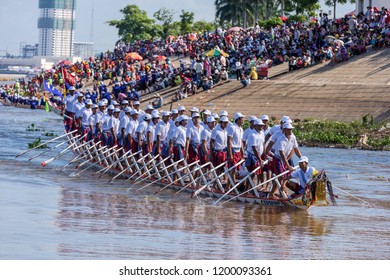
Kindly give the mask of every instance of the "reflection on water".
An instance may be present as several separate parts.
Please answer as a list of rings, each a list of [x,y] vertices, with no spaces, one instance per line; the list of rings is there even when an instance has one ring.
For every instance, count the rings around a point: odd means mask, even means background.
[[[0,231],[0,259],[390,259],[390,240],[388,232],[390,225],[390,160],[389,152],[302,148],[303,153],[309,157],[311,165],[326,170],[334,185],[374,205],[374,208],[369,208],[363,203],[335,189],[335,193],[340,196],[337,207],[319,207],[304,211],[293,211],[289,209],[232,203],[216,206],[212,206],[213,198],[191,199],[189,194],[181,193],[173,197],[174,191],[166,190],[155,196],[156,186],[151,186],[138,193],[126,191],[128,186],[117,180],[115,184],[107,185],[108,175],[99,180],[88,170],[80,176],[70,177],[74,170],[72,166],[60,172],[60,168],[72,158],[68,155],[44,168],[38,163],[56,154],[51,152],[36,161],[28,161],[29,156],[15,159],[14,155],[25,149],[28,143],[40,136],[43,132],[26,132],[26,127],[32,123],[46,130],[54,130],[56,134],[61,134],[61,120],[56,116],[42,112],[10,108],[1,108],[0,135],[2,142],[0,146],[0,219],[5,226]]]

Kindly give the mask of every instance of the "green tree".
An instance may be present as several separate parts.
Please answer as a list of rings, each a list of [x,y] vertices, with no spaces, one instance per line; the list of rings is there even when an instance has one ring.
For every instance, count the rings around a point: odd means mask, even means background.
[[[137,40],[141,40],[154,39],[160,36],[162,32],[161,26],[157,25],[154,19],[150,19],[145,11],[139,9],[139,7],[135,5],[128,5],[119,11],[125,16],[120,20],[110,20],[106,22],[111,26],[115,26],[118,30],[118,34],[121,38],[122,41],[129,42],[133,42]]]
[[[162,28],[162,37],[165,38],[172,34],[173,23],[174,11],[166,9],[167,8],[162,8],[153,14],[153,17],[161,24]]]
[[[337,4],[345,4],[349,2],[350,3],[355,3],[355,0],[325,0],[325,4],[330,7],[333,6],[333,17],[335,20],[336,16],[336,8]]]
[[[217,26],[213,23],[208,22],[204,21],[198,21],[194,23],[192,27],[192,31],[197,32],[201,32],[205,30],[210,31],[214,30],[216,27]]]
[[[194,13],[183,10],[180,16],[180,24],[181,28],[180,30],[183,35],[191,32],[192,26],[194,22]]]

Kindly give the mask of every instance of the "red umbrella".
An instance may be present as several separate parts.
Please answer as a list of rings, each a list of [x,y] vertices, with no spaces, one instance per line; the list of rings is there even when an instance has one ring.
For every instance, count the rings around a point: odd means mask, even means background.
[[[241,27],[235,26],[237,27],[233,27],[228,30],[230,32],[238,32],[244,29]]]
[[[286,21],[288,18],[286,16],[282,16],[280,18],[282,21]]]
[[[127,54],[126,54],[125,58],[126,60],[130,59],[137,60],[143,60],[142,55],[141,57],[138,53],[132,52]]]

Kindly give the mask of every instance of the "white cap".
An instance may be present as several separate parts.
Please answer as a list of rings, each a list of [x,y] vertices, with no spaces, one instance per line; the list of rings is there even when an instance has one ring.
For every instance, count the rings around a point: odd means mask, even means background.
[[[130,111],[131,116],[132,115],[137,114],[139,114],[137,110],[133,109]]]
[[[163,111],[162,115],[163,117],[170,116],[171,115],[169,111]]]
[[[144,121],[145,120],[150,120],[151,119],[151,115],[147,113],[143,116]]]
[[[219,119],[219,117],[217,113],[214,113],[210,116],[212,116],[216,119]]]
[[[126,107],[124,110],[125,113],[131,113],[132,110],[131,107]]]
[[[92,105],[93,103],[91,99],[87,99],[85,102],[86,105]]]
[[[218,121],[223,122],[229,122],[229,118],[228,120],[227,116],[221,116],[220,120]]]
[[[190,112],[199,112],[199,109],[196,107],[192,107],[190,110]]]
[[[110,105],[106,108],[109,110],[114,110],[114,105]]]
[[[242,113],[238,112],[236,114],[235,112],[233,119],[234,117],[234,121],[235,121],[240,118],[243,118],[244,116]]]
[[[192,114],[192,118],[199,117],[200,117],[200,114],[196,112]]]
[[[186,110],[184,106],[180,105],[178,108],[178,111],[185,111]]]
[[[140,105],[140,102],[139,101],[135,101],[134,100],[133,105]]]
[[[294,128],[290,122],[287,122],[283,124],[283,129],[293,129]]]
[[[158,112],[153,112],[152,114],[152,118],[160,118],[160,116]]]
[[[291,120],[289,116],[283,116],[281,119],[282,122],[286,122],[290,120]]]
[[[119,113],[121,110],[118,108],[114,108],[113,112],[115,113]],[[114,105],[109,105],[112,106]]]
[[[98,104],[99,107],[104,106],[106,105],[101,101],[99,101]]]
[[[261,120],[269,120],[269,119],[268,115],[264,115],[266,114],[262,115],[261,118],[260,116]]]
[[[204,109],[203,114],[210,115],[211,115],[211,112],[209,110],[205,110]]]
[[[80,93],[76,96],[79,97],[83,97],[85,96],[81,93]]]
[[[150,104],[146,106],[146,110],[153,110],[154,109],[152,105],[150,105]]]
[[[171,112],[171,114],[178,114],[178,110],[177,109],[173,109]]]
[[[97,104],[93,104],[92,107],[92,109],[94,109],[98,108],[98,105]]]
[[[119,105],[119,103],[118,102],[114,100],[114,101],[111,102],[111,104],[115,106]]]
[[[254,121],[254,125],[264,125],[264,124],[261,119],[257,119]]]
[[[221,118],[223,116],[228,116],[228,112],[224,110],[223,109],[220,113]]]
[[[249,122],[257,120],[257,117],[253,115],[249,117]]]
[[[74,86],[72,86],[67,90],[76,90]]]
[[[308,157],[304,156],[303,156],[299,159],[299,163],[304,162],[308,163]]]
[[[100,101],[103,102],[106,106],[108,104],[108,100],[104,98]]]
[[[128,104],[130,103],[126,100],[124,100],[120,103],[123,104],[121,105]]]
[[[208,116],[207,118],[207,122],[211,123],[209,122],[215,122],[216,121],[214,117],[212,116]]]

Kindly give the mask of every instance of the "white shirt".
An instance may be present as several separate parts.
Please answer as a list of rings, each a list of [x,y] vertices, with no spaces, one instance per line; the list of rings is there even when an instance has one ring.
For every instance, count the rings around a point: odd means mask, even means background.
[[[111,127],[110,124],[110,119],[115,117],[105,114],[102,118],[102,129],[103,133],[105,131],[109,131]]]
[[[139,124],[138,120],[135,120],[131,119],[128,123],[126,129],[126,134],[129,135],[129,133],[131,137],[135,138],[135,132]]]
[[[241,149],[242,145],[243,133],[243,128],[238,126],[237,124],[233,124],[227,128],[227,136],[232,137],[232,147],[236,149]]]
[[[77,100],[77,96],[79,96],[75,93],[72,97],[70,94],[66,96],[65,101],[65,110],[69,111],[73,113],[75,113],[75,109],[73,107],[74,104]]]
[[[97,116],[98,118],[97,114],[91,114],[89,118],[88,117],[88,121],[89,125],[90,125],[94,128],[95,128],[96,120]]]
[[[101,111],[99,110],[96,114],[95,121],[94,125],[98,125],[97,124],[102,122],[103,120],[103,118],[105,114]]]
[[[146,141],[148,138],[148,134],[151,133],[151,141],[153,141],[155,137],[155,132],[156,126],[151,120],[149,124],[149,126],[148,124],[146,135],[147,133]]]
[[[298,147],[298,145],[296,139],[294,135],[291,135],[290,139],[286,139],[288,138],[283,134],[282,134],[274,145],[275,153],[275,157],[278,157],[276,158],[281,159],[279,152],[282,151],[286,158],[287,158],[293,149]]]
[[[85,107],[84,103],[81,103],[77,101],[77,102],[74,103],[75,116],[76,118],[80,118],[82,116],[83,110]]]
[[[117,118],[113,116],[109,119],[108,124],[109,129],[113,128],[114,130],[114,134],[117,135],[118,135],[120,123],[120,120]]]
[[[299,168],[299,169],[291,173],[291,177],[297,179],[299,179],[299,183],[303,188],[318,172],[315,168],[311,167],[308,166],[306,172]]]
[[[123,127],[124,128],[126,129],[129,121],[130,121],[129,115],[128,117],[126,114],[120,118],[120,129],[121,131]]]
[[[160,136],[160,143],[166,143],[167,141],[168,133],[170,129],[170,122],[166,123],[163,121],[161,122],[159,122],[156,128],[155,134],[155,138],[154,141],[157,141],[157,136]]]
[[[242,140],[246,142],[247,142],[248,138],[249,137],[251,133],[255,132],[255,130],[249,127],[244,131],[243,135]]]
[[[209,150],[210,148],[210,144],[211,136],[212,132],[208,126],[206,128],[202,130],[201,135],[200,134],[201,141],[205,140],[206,144],[206,146]]]
[[[211,135],[211,139],[215,140],[214,141],[214,149],[218,151],[221,151],[226,149],[227,147],[227,128],[223,129],[222,130],[221,126],[217,126],[212,132]]]
[[[141,140],[145,141],[146,139],[146,132],[148,127],[148,123],[145,121],[144,121],[140,123],[137,128],[135,133],[134,134],[134,140],[138,142],[138,138],[137,134],[138,132],[140,133],[142,138]]]
[[[189,126],[187,129],[187,137],[190,141],[190,142],[198,145],[201,144],[201,133],[204,129],[202,125],[201,127],[200,123],[198,127],[196,127],[193,125]]]
[[[253,147],[257,150],[260,156],[263,154],[264,150],[264,135],[263,131],[258,132],[255,130],[252,131],[254,132],[250,134],[247,141],[246,146],[246,151],[251,153],[254,154]]]
[[[82,113],[82,118],[81,122],[83,126],[87,127],[90,124],[89,119],[92,114],[92,108],[88,109],[84,107],[84,109]]]
[[[187,131],[186,133],[186,128],[180,125],[172,132],[172,136],[171,140],[173,141],[174,145],[180,145],[183,147],[185,147],[186,139]]]
[[[283,131],[282,130],[280,125],[275,125],[273,126],[269,129],[268,134],[271,136],[279,131]]]

